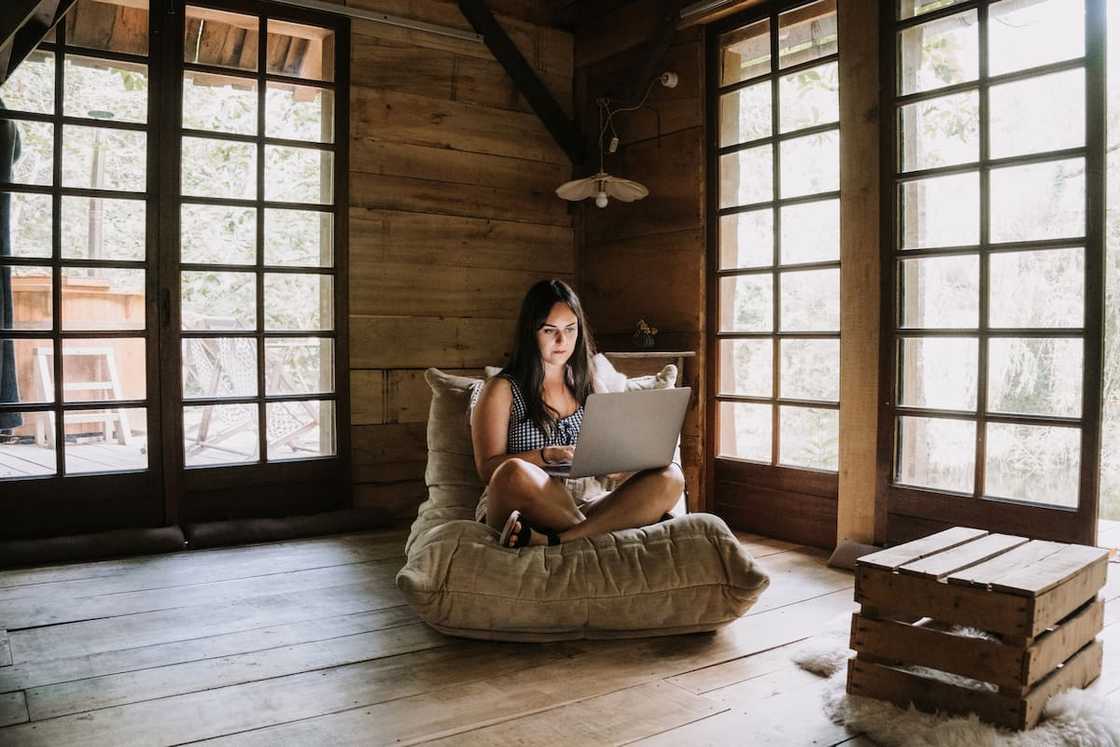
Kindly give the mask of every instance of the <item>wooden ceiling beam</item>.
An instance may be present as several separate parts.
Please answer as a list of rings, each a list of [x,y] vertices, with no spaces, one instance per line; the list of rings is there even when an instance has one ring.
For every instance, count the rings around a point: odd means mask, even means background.
[[[458,4],[461,11],[514,82],[516,89],[521,93],[574,166],[583,163],[586,157],[586,146],[578,129],[561,107],[495,18],[484,0],[459,0]]]
[[[0,10],[0,84],[6,81],[11,74],[27,56],[45,37],[77,0],[5,0],[5,4]]]

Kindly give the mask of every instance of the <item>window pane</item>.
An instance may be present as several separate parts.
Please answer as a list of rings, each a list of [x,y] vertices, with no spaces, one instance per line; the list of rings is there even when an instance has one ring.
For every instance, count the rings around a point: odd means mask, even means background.
[[[62,330],[138,330],[145,328],[145,271],[141,269],[89,268],[75,268],[63,267],[62,272]]]
[[[251,330],[256,328],[256,275],[252,273],[210,272],[188,272],[182,272],[181,298],[182,314],[182,329],[187,330]]]
[[[270,201],[330,204],[333,198],[333,154],[323,150],[265,145],[265,199]]]
[[[720,85],[724,86],[747,80],[770,71],[770,51],[769,20],[765,19],[723,35],[720,39],[721,53],[721,66]]]
[[[896,473],[897,484],[968,494],[973,494],[975,478],[976,424],[972,421],[917,417],[900,417]]]
[[[256,146],[252,144],[220,140],[184,137],[182,141],[182,191],[184,195],[208,197],[254,199],[257,195],[256,162]]]
[[[1015,424],[989,423],[987,427],[986,452],[985,495],[1015,499],[1037,503],[1075,508],[1078,502],[1081,434],[1080,429],[1052,426],[1045,427]]]
[[[328,275],[282,274],[266,273],[264,282],[265,330],[299,330],[308,331],[333,329],[333,278]]]
[[[256,135],[258,106],[257,83],[254,79],[184,70],[183,77],[183,128],[248,135]]]
[[[899,406],[931,409],[976,411],[977,405],[978,340],[974,338],[905,338],[901,340],[901,364],[899,376]]]
[[[1003,242],[1076,237],[1085,236],[1085,160],[1079,158],[1020,166],[993,169],[990,176],[991,194],[991,242]]]
[[[149,48],[148,34],[149,17],[147,0],[131,0],[127,3],[107,3],[100,0],[79,0],[66,16],[66,39],[68,45],[100,50],[141,55],[147,55]]]
[[[780,461],[782,465],[824,470],[838,470],[838,410],[782,406],[780,410]]]
[[[788,264],[839,260],[840,233],[840,211],[839,200],[827,200],[818,202],[796,204],[781,208],[781,263]]]
[[[901,185],[900,235],[903,249],[914,249],[979,244],[980,220],[979,173],[969,173],[908,181]]]
[[[773,326],[772,274],[761,274],[759,275],[729,276],[720,278],[719,298],[720,316],[719,331],[724,332],[744,331],[749,332],[772,332]]]
[[[836,130],[783,141],[780,146],[781,180],[781,196],[785,198],[830,191],[839,190],[839,134]]]
[[[1106,191],[1107,209],[1105,220],[1105,287],[1103,391],[1103,416],[1101,430],[1100,517],[1107,520],[1120,520],[1120,375],[1120,347],[1117,343],[1120,330],[1120,272],[1120,151],[1117,147],[1120,143],[1120,5],[1107,4],[1107,110],[1109,125],[1107,129],[1106,149],[1107,187]]]
[[[334,33],[328,29],[270,19],[267,30],[268,66],[267,71],[272,74],[285,75],[314,80],[333,81],[334,77],[333,62],[334,44]]]
[[[185,10],[184,62],[202,64],[243,70],[256,71],[258,66],[259,21],[256,17],[211,9],[187,6]]]
[[[781,14],[779,18],[778,43],[779,67],[784,68],[837,53],[837,31],[836,0],[821,0]]]
[[[768,145],[735,152],[720,157],[720,207],[725,208],[773,200],[773,147]]]
[[[1084,249],[1067,249],[993,254],[990,259],[990,298],[989,325],[995,328],[1014,328],[1081,327],[1084,323]]]
[[[217,405],[189,406],[183,408],[185,465],[191,467],[258,462],[259,449],[258,404],[221,404]]]
[[[781,397],[785,399],[814,400],[839,402],[839,371],[840,349],[838,340],[810,340],[786,339],[781,341],[781,378],[780,387]]]
[[[54,414],[47,412],[2,412],[0,416],[0,428],[11,431],[10,437],[0,441],[0,479],[18,479],[56,474],[56,461],[54,429]]]
[[[899,18],[904,19],[920,15],[954,5],[960,4],[968,0],[899,0]]]
[[[53,181],[53,125],[45,123],[0,119],[0,127],[15,127],[17,133],[20,154],[11,167],[10,181],[15,184],[32,185],[51,185]]]
[[[26,266],[0,266],[0,281],[9,281],[12,297],[12,315],[10,319],[6,314],[0,314],[0,328],[16,330],[49,330],[52,326],[52,272],[50,267]]]
[[[720,216],[720,269],[729,269],[768,266],[773,263],[773,212],[770,208]]]
[[[902,171],[910,171],[977,161],[979,157],[979,100],[977,91],[970,91],[917,102],[900,108],[899,118]]]
[[[900,303],[901,326],[912,328],[977,328],[979,319],[979,258],[972,256],[937,257],[905,260],[900,263],[901,292]]]
[[[1083,364],[1083,341],[1079,339],[1037,339],[989,339],[989,351],[988,408],[990,412],[1067,417],[1081,417]]]
[[[182,373],[184,398],[190,399],[207,398],[251,397],[257,395],[257,341],[251,338],[239,338],[220,337],[216,338],[182,338]]]
[[[1002,0],[991,5],[989,11],[989,73],[995,75],[1082,56],[1085,52],[1084,26],[1085,12],[1083,0]]]
[[[335,455],[334,401],[300,401],[296,402],[270,402],[265,406],[268,422],[268,461],[277,461]]]
[[[271,209],[265,209],[265,263],[269,265],[329,267],[333,265],[333,214],[328,212]]]
[[[146,204],[143,200],[95,198],[62,196],[61,252],[64,258],[144,261],[146,257]]]
[[[719,340],[719,394],[726,394],[765,397],[773,396],[773,341],[769,339],[741,339],[729,340]]]
[[[899,33],[899,59],[900,63],[898,89],[902,95],[931,90],[945,86],[978,79],[979,41],[977,10],[969,11],[905,29]]]
[[[1085,142],[1085,69],[1076,69],[995,86],[990,89],[991,124],[991,157],[998,158],[1083,146]]]
[[[798,129],[839,121],[839,84],[837,63],[833,62],[779,78],[779,102],[780,128],[783,133]]]
[[[145,123],[148,119],[148,78],[147,65],[115,61],[75,55],[66,55],[64,73],[64,114],[68,116],[93,118],[110,121]]]
[[[771,93],[771,83],[767,81],[720,96],[720,146],[734,145],[770,135],[772,130]]]
[[[104,400],[140,400],[146,397],[146,341],[142,338],[118,338],[114,339],[79,340],[63,339],[63,397],[66,402]]]
[[[766,404],[731,402],[718,402],[717,420],[719,432],[719,443],[718,456],[730,457],[770,463],[772,446],[772,418],[773,406]]]
[[[266,135],[270,137],[328,143],[334,142],[334,114],[335,108],[333,91],[315,87],[283,83],[268,82],[267,86],[266,109]]]
[[[181,260],[186,263],[253,264],[256,260],[256,210],[252,208],[183,204],[181,218]]]
[[[821,270],[788,272],[781,274],[780,298],[781,308],[781,330],[786,331],[839,331],[839,269]]]
[[[50,257],[52,252],[52,199],[50,195],[0,192],[0,201],[5,201],[9,204],[10,256],[21,257]]]
[[[54,113],[54,92],[55,52],[35,50],[17,67],[0,87],[0,98],[3,102],[3,107],[9,110],[50,114]]]
[[[266,395],[284,395],[330,393],[334,391],[334,349],[333,340],[329,338],[268,338],[266,342]]]
[[[63,187],[120,190],[143,192],[146,188],[146,168],[147,156],[146,133],[97,127],[86,127],[66,125],[63,132],[63,160],[62,167]]]
[[[14,377],[9,380],[10,373],[5,373],[0,400],[3,404],[33,404],[54,402],[53,369],[53,344],[50,338],[16,339],[0,338],[0,360],[10,360],[14,362]],[[4,423],[14,422],[12,413],[0,412],[0,431],[13,427]]]
[[[145,408],[112,408],[99,410],[65,411],[64,418],[66,441],[64,447],[65,469],[67,474],[76,474],[142,470],[148,468],[147,443],[147,412]]]

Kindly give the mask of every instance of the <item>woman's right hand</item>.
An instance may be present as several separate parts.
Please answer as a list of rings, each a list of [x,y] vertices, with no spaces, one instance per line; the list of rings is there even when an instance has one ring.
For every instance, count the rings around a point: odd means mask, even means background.
[[[548,446],[543,449],[543,454],[547,463],[552,464],[564,464],[571,463],[574,456],[575,446]]]

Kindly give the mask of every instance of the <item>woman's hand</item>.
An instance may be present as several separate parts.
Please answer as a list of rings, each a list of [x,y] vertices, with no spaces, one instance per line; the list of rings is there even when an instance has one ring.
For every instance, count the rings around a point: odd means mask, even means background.
[[[575,446],[549,446],[543,448],[543,456],[547,464],[564,464],[571,463],[574,456]]]

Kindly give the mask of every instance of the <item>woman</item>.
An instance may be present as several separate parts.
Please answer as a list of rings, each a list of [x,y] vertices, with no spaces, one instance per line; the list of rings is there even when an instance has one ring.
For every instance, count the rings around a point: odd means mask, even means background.
[[[501,533],[500,543],[512,547],[553,544],[652,523],[663,517],[676,503],[685,485],[679,465],[633,473],[618,489],[595,500],[582,499],[596,477],[567,480],[547,475],[542,466],[572,461],[586,400],[591,392],[593,343],[579,300],[573,290],[560,280],[539,281],[529,290],[521,306],[514,346],[508,365],[483,387],[471,417],[476,468],[486,487],[475,515]]]

